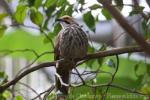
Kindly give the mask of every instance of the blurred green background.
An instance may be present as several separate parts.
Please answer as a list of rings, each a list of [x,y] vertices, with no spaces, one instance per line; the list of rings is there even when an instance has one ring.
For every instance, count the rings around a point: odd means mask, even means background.
[[[149,64],[145,64],[144,61],[135,61],[128,58],[125,58],[121,56],[119,56],[119,69],[115,78],[113,82],[113,83],[122,87],[127,88],[131,90],[137,90],[142,93],[150,93],[150,88],[147,83],[149,83],[150,79],[147,74],[148,74],[149,69],[150,65]],[[42,41],[44,41],[44,37],[43,35],[39,35],[33,34],[23,30],[24,29],[19,29],[21,30],[13,30],[13,32],[10,32],[6,34],[1,38],[0,39],[0,50],[18,50],[31,49],[35,51],[39,54],[46,52],[53,51],[53,49],[49,42],[46,44]],[[99,88],[101,89],[93,88],[92,89],[88,87],[82,86],[83,87],[73,88],[71,90],[70,99],[75,97],[78,100],[83,100],[83,98],[86,98],[86,100],[89,100],[93,99],[94,97],[98,100],[100,99],[100,96],[103,91],[104,93],[105,87]],[[113,100],[113,98],[120,100],[119,98],[123,98],[123,96],[128,96],[129,100],[142,100],[147,97],[141,95],[130,93],[129,91],[125,91],[117,88],[110,87],[108,94],[107,99]],[[99,67],[99,65],[100,69],[104,71],[113,73],[115,70],[115,68],[111,66],[107,63],[106,62],[111,59],[115,62],[116,62],[116,58],[117,57],[113,56],[112,57],[102,58],[100,59],[103,59],[103,64],[102,62],[101,66],[96,62],[96,61],[91,64],[93,65],[89,67],[93,70]],[[29,52],[15,52],[8,55],[16,58],[21,57],[28,59],[28,60],[32,60],[36,57],[33,53]],[[96,79],[96,81],[92,81],[96,84],[100,83],[101,84],[106,84],[111,80],[111,76],[107,74],[100,73]],[[45,54],[47,55],[41,57],[37,62],[53,61],[53,54]],[[52,95],[50,95],[51,99],[50,100],[52,99]],[[94,93],[96,93],[96,96],[94,96]],[[87,95],[89,98],[87,99]],[[84,66],[86,65],[85,63]]]

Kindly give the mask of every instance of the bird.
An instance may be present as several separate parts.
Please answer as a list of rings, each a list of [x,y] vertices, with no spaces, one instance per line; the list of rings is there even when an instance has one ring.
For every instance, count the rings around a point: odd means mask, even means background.
[[[56,76],[56,91],[64,95],[68,95],[69,86],[67,86],[69,83],[69,79],[71,70],[75,67],[77,62],[76,63],[75,59],[79,59],[85,57],[87,55],[88,43],[88,39],[86,33],[83,31],[81,26],[77,23],[73,17],[66,15],[65,15],[55,20],[58,22],[59,22],[62,28],[58,34],[56,38],[55,44],[54,55],[54,59],[57,60],[56,67],[56,73],[61,77]],[[65,84],[62,84],[63,83]]]

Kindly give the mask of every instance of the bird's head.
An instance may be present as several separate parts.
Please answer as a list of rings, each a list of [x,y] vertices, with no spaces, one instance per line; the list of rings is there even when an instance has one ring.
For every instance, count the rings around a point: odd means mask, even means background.
[[[67,15],[63,16],[55,21],[61,22],[60,23],[64,28],[64,26],[68,26],[73,24],[77,24],[74,19],[74,18],[71,17]]]

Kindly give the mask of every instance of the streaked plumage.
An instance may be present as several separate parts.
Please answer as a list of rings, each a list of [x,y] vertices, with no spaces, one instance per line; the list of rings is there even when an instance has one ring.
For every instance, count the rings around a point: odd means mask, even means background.
[[[59,33],[57,37],[55,48],[55,60],[57,60],[62,58],[65,60],[63,61],[58,63],[56,67],[56,70],[57,72],[61,77],[64,83],[68,84],[69,82],[69,74],[72,69],[75,65],[74,59],[78,58],[82,58],[82,57],[86,56],[87,53],[88,41],[87,37],[85,33],[81,28],[74,20],[72,17],[68,16],[64,16],[58,21],[61,21],[62,29]],[[61,84],[58,78],[56,80],[56,86],[57,90],[61,91],[64,94],[68,94],[68,87],[61,85]]]

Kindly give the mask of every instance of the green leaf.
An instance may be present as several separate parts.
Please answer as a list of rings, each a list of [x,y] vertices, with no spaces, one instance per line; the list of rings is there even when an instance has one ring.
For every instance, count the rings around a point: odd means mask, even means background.
[[[38,8],[42,5],[42,0],[35,0],[34,5],[37,9]],[[31,1],[33,0],[29,0]]]
[[[54,97],[56,97],[55,93],[50,93],[48,97],[46,98],[49,100],[56,100],[56,98]]]
[[[56,6],[56,5],[52,5],[54,6],[50,6],[46,11],[46,14],[49,18],[54,10],[55,12]]]
[[[15,97],[15,100],[24,100],[22,96],[19,95]]]
[[[92,10],[95,10],[100,8],[102,7],[98,4],[95,4],[89,7],[91,11]]]
[[[53,32],[49,32],[48,35],[48,37],[52,39],[55,35],[54,34]],[[50,42],[50,41],[46,36],[43,41],[45,45],[46,44]]]
[[[56,24],[53,31],[56,35],[57,34],[59,33],[61,29],[61,25],[60,24]]]
[[[102,58],[98,59],[97,60],[98,64],[101,66],[102,66],[104,59]]]
[[[0,21],[1,21],[6,17],[9,15],[6,13],[1,13],[0,16]]]
[[[144,85],[141,89],[141,91],[140,92],[144,94],[150,94],[150,86],[146,85]]]
[[[0,84],[2,84],[6,82],[7,82],[8,77],[5,72],[0,72]]]
[[[1,25],[0,28],[0,38],[3,36],[7,28],[5,25]]]
[[[0,95],[0,100],[7,100],[1,93]]]
[[[65,15],[70,15],[71,16],[73,12],[73,5],[68,4],[70,5],[68,5],[66,4],[62,6],[61,7],[59,11],[60,13],[57,14],[57,18],[61,17]]]
[[[56,6],[57,5],[52,5],[54,6],[50,6],[47,10],[46,8],[46,12],[45,10],[47,18],[44,22],[43,27],[44,29],[48,29],[47,26],[48,28],[48,23],[51,16],[53,12],[54,10],[55,12]]]
[[[14,15],[16,21],[21,24],[23,23],[26,17],[27,13],[27,11],[28,7],[25,5],[20,4],[20,5],[17,6],[17,9]]]
[[[6,90],[5,92],[4,90],[3,97],[7,98],[11,98],[12,94],[11,96],[11,92]]]
[[[105,17],[108,21],[109,20],[113,17],[112,16],[107,9],[103,8],[101,12],[102,12],[102,13]]]
[[[91,46],[88,46],[88,52],[90,53],[94,53],[95,52],[95,48]]]
[[[69,3],[65,0],[58,0],[57,3],[58,8],[59,7],[63,5],[65,3]]]
[[[122,10],[123,6],[123,0],[114,0],[114,1],[119,9]]]
[[[42,25],[44,18],[41,12],[39,11],[35,8],[31,8],[30,11],[30,17],[32,22],[37,25],[40,26]]]
[[[48,8],[53,5],[57,3],[57,0],[46,0],[45,5],[47,8]]]
[[[65,16],[65,7],[67,6],[62,6],[61,9],[60,8],[58,15],[57,13],[57,18],[62,17],[64,14]]]
[[[89,28],[90,29],[95,32],[95,20],[92,14],[91,15],[91,11],[89,11],[83,15],[83,19],[86,24]]]
[[[106,64],[110,67],[113,68],[115,68],[115,66],[116,68],[115,63],[113,59],[109,59]]]
[[[147,70],[147,73],[150,77],[150,64],[147,64],[146,66]]]
[[[34,6],[34,4],[36,0],[27,0],[28,6],[30,7]],[[25,3],[26,0],[22,0],[22,3]]]
[[[131,11],[129,15],[131,16],[137,14],[142,13],[144,8],[145,7],[139,6],[137,7],[136,7]]]
[[[61,29],[61,25],[59,24],[55,24],[53,31],[54,32],[49,32],[48,35],[51,39],[55,37],[60,31]],[[44,38],[44,43],[49,43],[50,41],[46,38]]]
[[[96,64],[93,64],[97,61],[95,60],[89,60],[91,61],[87,61],[86,64],[86,65],[91,68]]]
[[[73,12],[73,5],[69,5],[69,6],[65,12],[67,13],[65,14],[71,16]]]
[[[95,22],[99,22],[99,15],[96,15]]]
[[[84,2],[86,1],[84,0],[78,0],[79,3],[83,5],[84,4],[86,4]]]
[[[141,84],[143,82],[144,76],[145,75],[140,75],[136,78],[139,78],[136,80],[136,84],[137,83]]]
[[[102,51],[106,50],[107,46],[106,44],[103,44],[99,50],[97,51]],[[97,59],[98,64],[101,66],[104,60],[103,58],[99,58],[101,59]]]
[[[150,27],[149,29],[150,23],[150,18],[149,20],[145,19],[142,21],[142,29],[144,33],[146,39],[150,39]]]
[[[136,75],[139,75],[137,74],[139,67],[139,63],[137,64],[135,64],[134,69]]]
[[[107,46],[106,44],[103,44],[99,50],[99,51],[103,51],[106,50]]]

